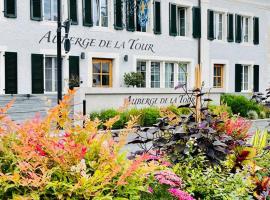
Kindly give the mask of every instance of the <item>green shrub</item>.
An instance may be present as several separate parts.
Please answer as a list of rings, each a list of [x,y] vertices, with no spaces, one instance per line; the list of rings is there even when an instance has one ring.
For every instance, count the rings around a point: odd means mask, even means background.
[[[197,157],[189,157],[185,159],[180,161],[174,168],[177,175],[181,177],[183,181],[185,186],[185,190],[197,199],[210,200],[221,200],[252,199],[252,190],[254,187],[251,181],[246,177],[250,177],[248,173],[244,171],[234,174],[230,173],[230,170],[224,166],[204,167],[207,166],[207,161],[204,156],[200,155],[195,156]]]
[[[225,103],[230,107],[231,107],[233,114],[240,114],[240,116],[244,117],[248,117],[247,115],[248,111],[252,110],[259,114],[261,110],[261,107],[255,102],[250,100],[243,96],[241,96],[225,94],[226,95],[222,95],[221,99],[223,103]]]
[[[168,108],[168,110],[169,110],[175,114],[178,115],[186,115],[190,113],[190,109],[188,108],[178,108],[178,107],[174,105],[170,105]]]
[[[256,111],[252,110],[250,110],[249,112],[248,110],[247,117],[247,118],[253,120],[257,120],[259,117]]]
[[[228,113],[230,117],[231,116],[232,116],[233,113],[232,112],[231,106],[230,108],[227,104],[222,104],[220,105],[209,105],[209,107],[210,111],[219,116],[223,113]]]
[[[160,115],[160,111],[159,108],[155,107],[148,107],[150,108],[145,108],[141,110],[140,125],[143,126],[151,126],[156,123],[157,123],[157,119],[161,117]]]
[[[259,116],[260,119],[264,119],[268,117],[266,117],[266,112],[264,111],[260,111]]]

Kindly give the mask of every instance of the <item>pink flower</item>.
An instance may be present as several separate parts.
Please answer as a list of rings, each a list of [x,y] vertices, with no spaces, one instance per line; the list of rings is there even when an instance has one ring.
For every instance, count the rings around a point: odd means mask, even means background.
[[[178,198],[178,200],[195,200],[191,195],[179,189],[175,188],[172,188],[168,189],[168,192],[173,196]]]
[[[148,187],[148,192],[152,194],[154,192],[152,188],[150,187]]]
[[[42,149],[41,145],[36,145],[36,148],[35,149],[40,156],[46,156],[46,152]]]
[[[182,184],[182,182],[180,178],[174,173],[170,171],[159,171],[161,172],[157,172],[155,175],[156,180],[158,180],[160,184],[163,184],[168,185],[174,187],[180,187]]]
[[[81,150],[81,156],[80,154],[82,160],[83,157],[84,159],[84,157],[87,152],[87,149],[84,145]]]

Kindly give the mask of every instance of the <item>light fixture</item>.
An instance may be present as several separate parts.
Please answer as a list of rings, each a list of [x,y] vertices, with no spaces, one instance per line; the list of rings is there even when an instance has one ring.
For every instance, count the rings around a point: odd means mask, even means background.
[[[81,52],[81,59],[85,59],[85,53],[83,52]]]
[[[124,61],[127,62],[128,60],[128,55],[125,55],[124,57]]]

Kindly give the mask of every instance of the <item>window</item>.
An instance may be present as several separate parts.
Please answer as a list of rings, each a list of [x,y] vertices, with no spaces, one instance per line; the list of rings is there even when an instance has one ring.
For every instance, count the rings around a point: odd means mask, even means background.
[[[249,42],[249,29],[250,29],[249,25],[249,21],[250,21],[248,17],[243,17],[242,20],[242,28],[243,26],[242,31],[243,36],[242,37],[244,42],[247,43]]]
[[[249,88],[249,66],[247,65],[243,65],[242,68],[242,77],[241,90],[243,91],[247,91]]]
[[[141,26],[140,21],[140,17],[139,19],[140,12],[143,12],[146,6],[150,6],[148,5],[144,5],[144,1],[137,0],[137,7],[136,11],[137,9],[136,18],[136,31],[141,32],[147,32],[148,24],[146,21],[145,26]],[[149,12],[149,10],[147,11]],[[148,14],[149,17],[149,13]]]
[[[137,63],[137,72],[141,74],[142,75],[142,79],[140,84],[139,87],[141,88],[145,88],[146,86],[146,62],[144,61],[140,61],[138,62]]]
[[[178,83],[181,84],[187,84],[187,64],[183,63],[180,63],[178,66]]]
[[[213,85],[214,88],[223,88],[223,82],[224,74],[223,76],[224,65],[220,64],[215,64],[214,67]]]
[[[151,88],[160,88],[160,63],[158,62],[151,62]]]
[[[178,20],[177,25],[178,23],[177,30],[177,35],[180,36],[186,36],[186,12],[187,8],[183,7],[178,7]]]
[[[43,3],[44,11],[44,19],[50,21],[57,21],[57,0],[45,0],[43,1],[44,5]]]
[[[165,88],[173,88],[174,86],[174,63],[165,63]]]
[[[45,57],[45,71],[44,75],[45,87],[45,92],[56,92],[57,90],[57,61],[56,57]]]
[[[94,0],[92,1],[93,13],[93,24],[96,26],[108,27],[108,0]]]
[[[94,59],[93,62],[93,87],[112,87],[112,60],[100,59]]]
[[[214,15],[214,29],[215,39],[219,40],[223,40],[223,14],[221,13],[215,12]]]

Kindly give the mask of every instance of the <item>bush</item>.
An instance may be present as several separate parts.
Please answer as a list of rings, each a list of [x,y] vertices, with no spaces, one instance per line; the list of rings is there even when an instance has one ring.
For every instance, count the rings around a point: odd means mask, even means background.
[[[248,110],[247,117],[247,118],[253,120],[257,120],[259,117],[256,111],[252,110],[250,110],[249,112]]]
[[[126,153],[123,150],[128,132],[120,134],[119,142],[115,142],[112,137],[111,133],[108,129],[105,134],[98,133],[99,123],[86,119],[84,126],[76,122],[76,127],[73,126],[73,119],[69,118],[69,113],[70,109],[68,105],[71,101],[71,97],[66,96],[61,104],[51,110],[48,115],[43,119],[37,117],[32,120],[27,121],[19,126],[12,121],[4,114],[7,109],[0,109],[0,127],[1,131],[0,138],[0,199],[90,199],[94,200],[109,199],[140,199],[142,190],[147,192],[150,183],[148,177],[161,169],[167,168],[149,160],[149,155],[145,154],[138,156],[132,160],[127,159]],[[116,117],[105,122],[106,127],[110,128],[119,118]],[[103,114],[104,120],[110,114]],[[130,128],[134,123],[130,122]]]
[[[258,115],[259,114],[261,110],[261,107],[254,101],[248,100],[246,97],[242,96],[232,95],[224,94],[226,95],[222,95],[221,99],[223,103],[227,104],[230,108],[231,107],[233,114],[240,114],[240,116],[244,117],[248,117],[247,113],[251,110],[255,111]]]
[[[233,113],[232,112],[231,108],[226,104],[222,104],[220,105],[209,105],[209,107],[210,111],[214,113],[216,115],[220,116],[225,113],[226,113],[230,116],[232,116]]]
[[[189,112],[191,112],[189,108],[178,108],[178,107],[174,105],[170,105],[168,108],[168,110],[169,110],[175,114],[179,116],[182,115],[186,115],[191,113]]]
[[[133,87],[135,86],[140,87],[141,82],[142,84],[143,78],[143,77],[141,73],[136,72],[132,72],[130,73],[125,73],[124,76],[124,82],[126,86],[133,86]]]
[[[155,107],[148,107],[150,108],[145,108],[141,110],[140,125],[143,126],[147,127],[149,126],[153,126],[153,124],[157,123],[157,119],[161,117],[160,115],[160,111],[159,108]]]

